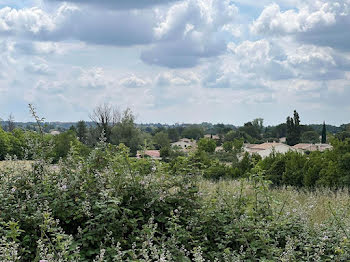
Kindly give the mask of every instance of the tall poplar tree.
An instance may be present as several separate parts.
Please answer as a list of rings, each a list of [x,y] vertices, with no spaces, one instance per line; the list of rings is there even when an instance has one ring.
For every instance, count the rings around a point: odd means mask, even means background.
[[[301,142],[301,135],[300,120],[299,115],[295,109],[293,117],[287,117],[287,122],[286,120],[287,128],[286,141],[288,145],[293,146]]]

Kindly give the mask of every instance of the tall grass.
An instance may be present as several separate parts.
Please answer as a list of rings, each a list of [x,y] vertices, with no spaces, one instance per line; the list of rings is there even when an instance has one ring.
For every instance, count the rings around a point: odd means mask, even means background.
[[[287,214],[297,214],[304,219],[311,226],[315,226],[333,221],[335,219],[334,215],[339,216],[346,225],[350,225],[350,198],[349,189],[345,188],[336,190],[332,190],[328,188],[304,189],[289,187],[280,187],[278,188],[272,187],[268,189],[271,200],[271,207],[273,210],[280,211]],[[199,179],[199,185],[200,191],[204,199],[208,200],[220,196],[224,195],[229,198],[237,199],[242,194],[248,197],[252,197],[255,193],[251,182],[248,179],[212,181],[204,179]]]

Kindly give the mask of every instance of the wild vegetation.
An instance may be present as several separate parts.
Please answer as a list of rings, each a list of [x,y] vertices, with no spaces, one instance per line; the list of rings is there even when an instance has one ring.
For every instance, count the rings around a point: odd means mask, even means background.
[[[198,261],[348,261],[350,257],[350,211],[349,182],[350,140],[331,139],[334,149],[330,151],[302,154],[291,152],[284,155],[274,154],[264,159],[246,154],[242,158],[238,157],[244,138],[227,135],[223,152],[217,153],[212,139],[200,139],[197,150],[187,155],[181,154],[168,147],[164,133],[157,135],[156,140],[162,150],[169,149],[170,153],[162,160],[147,158],[136,159],[131,151],[135,134],[142,136],[142,131],[135,126],[132,115],[126,113],[110,125],[109,141],[103,128],[95,129],[96,135],[100,129],[99,139],[91,145],[78,137],[83,133],[87,140],[89,134],[75,130],[70,130],[57,136],[52,136],[39,132],[22,131],[24,144],[22,159],[31,161],[21,161],[7,153],[4,158],[8,161],[0,163],[0,194],[2,202],[0,209],[0,261]],[[229,130],[235,135],[240,131]],[[41,119],[37,118],[39,126]]]

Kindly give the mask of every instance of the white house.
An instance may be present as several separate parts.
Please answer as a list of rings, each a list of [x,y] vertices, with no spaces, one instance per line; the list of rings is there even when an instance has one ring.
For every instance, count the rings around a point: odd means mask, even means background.
[[[190,149],[195,149],[197,147],[196,142],[196,141],[190,139],[184,138],[180,139],[180,140],[176,142],[171,144],[174,148],[176,146],[181,148],[182,150],[187,151],[192,150]]]
[[[333,148],[334,147],[328,144],[313,144],[301,143],[294,146],[293,147],[293,148],[304,151],[311,151],[309,152],[316,151],[320,151],[322,152],[326,150],[332,150]]]
[[[302,151],[294,148],[288,145],[281,143],[277,143],[273,142],[273,143],[253,144],[246,144],[244,147],[244,151],[245,151],[251,154],[255,154],[254,153],[259,155],[263,158],[270,156],[272,152],[284,154],[290,151],[294,151],[302,153]]]

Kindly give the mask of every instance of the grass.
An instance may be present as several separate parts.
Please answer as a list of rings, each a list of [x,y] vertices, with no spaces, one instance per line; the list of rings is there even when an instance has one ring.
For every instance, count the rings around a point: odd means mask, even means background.
[[[283,187],[279,188],[269,188],[270,204],[273,210],[277,213],[281,212],[286,213],[292,213],[301,215],[311,226],[315,226],[333,221],[337,215],[343,222],[350,225],[350,195],[348,189],[341,189],[334,191],[327,188],[319,188],[314,190],[300,189],[289,187]],[[232,199],[233,200],[239,198],[241,194],[245,196],[252,196],[254,192],[251,182],[244,180],[230,180],[212,181],[204,179],[199,179],[199,185],[200,191],[203,196],[203,201],[211,201],[214,199],[221,201]],[[33,161],[0,161],[0,171],[5,169],[20,170],[30,170]]]
[[[290,187],[285,187],[281,188],[273,188],[269,189],[270,203],[273,210],[277,213],[281,212],[288,213],[300,214],[303,219],[312,226],[316,226],[334,221],[335,216],[340,217],[343,222],[350,225],[350,197],[348,189],[345,189],[334,191],[325,188],[321,188],[313,190],[302,190]],[[206,200],[219,199],[223,197],[226,199],[235,199],[239,198],[242,190],[242,195],[246,196],[253,195],[254,191],[251,183],[245,180],[225,180],[214,182],[202,179],[199,183],[200,191]]]
[[[14,169],[19,168],[24,169],[22,168],[30,169],[33,162],[33,161],[22,160],[18,160],[16,161],[0,161],[0,170],[6,168],[10,168]]]

